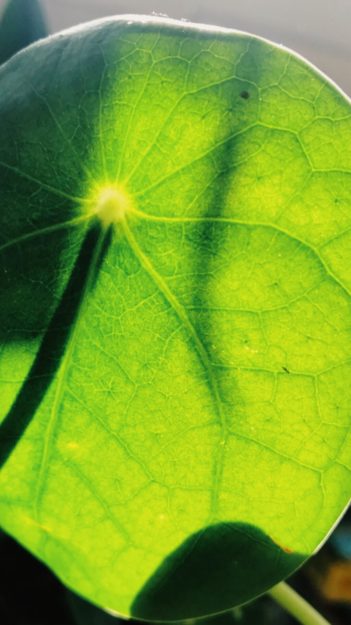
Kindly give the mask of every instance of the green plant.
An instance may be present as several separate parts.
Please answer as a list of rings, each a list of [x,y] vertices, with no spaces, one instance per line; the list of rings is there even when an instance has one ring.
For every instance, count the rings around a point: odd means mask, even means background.
[[[2,343],[0,368],[2,405],[0,503],[3,528],[53,569],[68,586],[102,607],[149,620],[176,620],[216,613],[256,598],[293,572],[321,543],[348,503],[350,488],[350,280],[351,126],[349,101],[328,80],[296,55],[261,39],[241,33],[153,18],[121,17],[79,27],[28,48],[0,68],[1,293],[0,323]]]
[[[38,0],[11,0],[6,6],[0,24],[0,63],[7,61],[10,57],[23,48],[37,40],[44,37],[48,34],[45,20]]]

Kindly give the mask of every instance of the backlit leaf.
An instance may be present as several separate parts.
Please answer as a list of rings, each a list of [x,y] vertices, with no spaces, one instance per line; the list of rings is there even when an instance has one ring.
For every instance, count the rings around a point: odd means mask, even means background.
[[[73,29],[31,47],[0,69],[1,335],[1,516],[3,528],[45,562],[68,586],[99,606],[145,619],[175,620],[216,613],[254,598],[291,573],[319,546],[345,507],[350,496],[351,332],[351,111],[349,101],[323,75],[289,51],[247,34],[160,19],[127,17],[106,20]]]

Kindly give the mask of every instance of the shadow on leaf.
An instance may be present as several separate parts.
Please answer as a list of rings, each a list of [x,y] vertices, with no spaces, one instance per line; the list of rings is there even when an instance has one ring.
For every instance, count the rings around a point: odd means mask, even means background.
[[[90,271],[94,272],[92,286],[94,286],[99,269],[109,244],[111,235],[110,230],[104,237],[104,243],[97,262],[93,263],[95,250],[101,237],[101,230],[99,224],[93,224],[87,234],[61,300],[55,312],[47,329],[38,352],[27,377],[22,386],[11,408],[0,426],[0,467],[4,465],[31,421],[45,396],[59,368],[73,328],[79,313],[80,307],[85,296],[86,286],[89,281]]]
[[[131,608],[131,613],[134,618],[157,621],[164,620],[180,620],[204,616],[221,612],[242,604],[265,591],[289,575],[304,562],[307,556],[283,549],[258,528],[246,523],[229,523],[216,524],[196,533],[190,537],[162,563],[135,598]]]

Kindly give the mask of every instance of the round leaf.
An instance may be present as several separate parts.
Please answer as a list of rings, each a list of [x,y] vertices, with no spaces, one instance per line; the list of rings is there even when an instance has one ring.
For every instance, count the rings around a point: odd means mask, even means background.
[[[0,70],[1,331],[1,516],[3,528],[49,565],[70,588],[102,607],[144,619],[175,620],[217,613],[252,599],[294,571],[319,546],[347,504],[350,495],[351,215],[351,111],[349,101],[328,80],[295,54],[248,34],[160,19],[127,17],[100,21],[62,33],[19,54]]]

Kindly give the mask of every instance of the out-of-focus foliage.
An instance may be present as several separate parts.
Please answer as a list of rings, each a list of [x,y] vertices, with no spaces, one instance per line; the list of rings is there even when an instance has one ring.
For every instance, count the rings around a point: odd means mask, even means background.
[[[46,23],[41,7],[40,0],[9,0],[4,10],[0,23],[0,64],[6,61],[17,52],[37,40],[44,37],[48,34]]]

